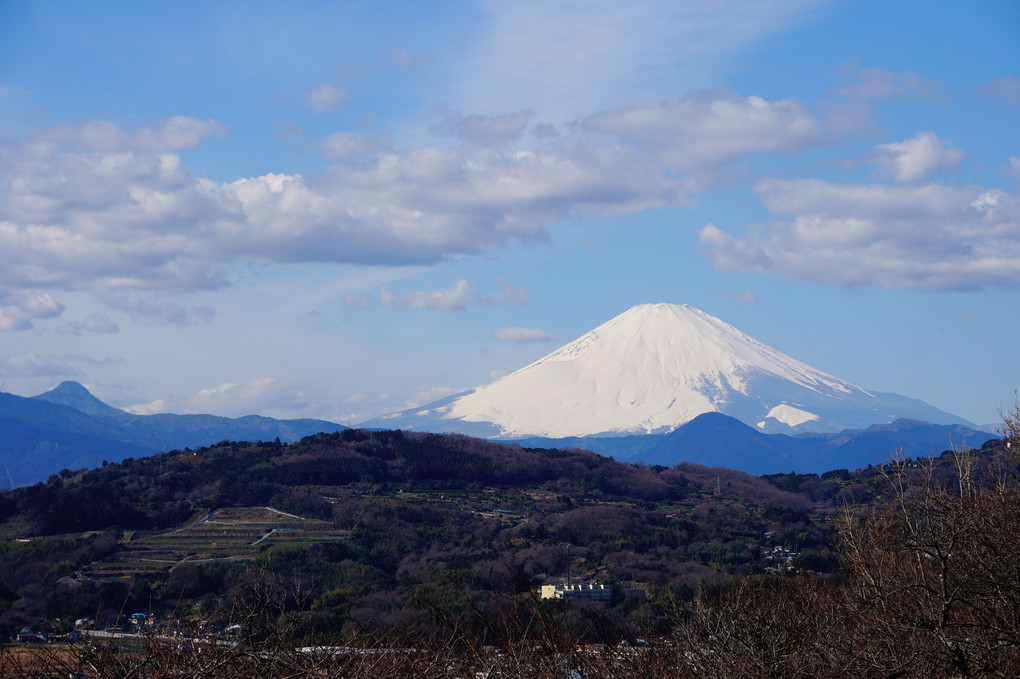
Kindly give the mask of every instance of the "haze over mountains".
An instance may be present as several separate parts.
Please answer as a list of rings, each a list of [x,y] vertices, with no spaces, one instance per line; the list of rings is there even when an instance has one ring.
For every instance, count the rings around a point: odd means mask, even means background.
[[[32,397],[23,397],[0,392],[0,488],[17,486],[40,481],[61,470],[100,466],[104,460],[113,462],[166,450],[208,445],[224,439],[237,440],[295,441],[307,435],[344,429],[343,425],[316,419],[280,420],[254,415],[234,419],[209,415],[179,415],[173,414],[135,415],[112,407],[98,399],[80,384],[68,381],[45,393]]]
[[[886,461],[895,452],[907,456],[929,455],[957,445],[979,446],[991,436],[962,419],[917,400],[894,394],[870,392],[782,354],[716,318],[687,305],[647,304],[636,306],[537,361],[486,386],[421,407],[368,421],[361,427],[459,433],[513,441],[527,446],[585,448],[622,460],[668,465],[686,461],[732,468],[755,474],[793,471],[818,473],[837,468],[855,468]],[[307,435],[344,429],[340,424],[315,419],[280,420],[254,415],[233,419],[208,415],[134,415],[105,404],[76,382],[66,382],[31,399],[0,392],[0,488],[38,482],[63,469],[77,469],[168,450],[209,445],[219,441],[293,441]]]
[[[429,405],[368,421],[364,426],[457,432],[509,439],[539,436],[549,438],[665,434],[707,412],[728,415],[764,433],[834,432],[907,418],[938,424],[968,423],[962,418],[898,394],[870,392],[780,353],[711,315],[687,305],[643,304],[632,308],[537,361],[490,384]]]

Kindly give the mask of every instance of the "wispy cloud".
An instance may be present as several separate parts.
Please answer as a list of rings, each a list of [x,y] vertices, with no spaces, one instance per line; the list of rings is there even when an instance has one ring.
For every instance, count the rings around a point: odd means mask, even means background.
[[[150,415],[171,412],[170,404],[168,400],[164,399],[157,399],[153,401],[145,403],[134,404],[121,408],[125,411],[137,415]]]
[[[211,136],[225,137],[229,128],[213,120],[203,120],[182,116],[174,116],[153,126],[130,132],[109,121],[94,121],[83,123],[80,127],[62,126],[40,135],[39,141],[52,144],[71,143],[75,149],[81,152],[166,152],[196,147],[204,137]]]
[[[499,144],[517,139],[522,135],[532,117],[530,112],[524,111],[519,113],[497,116],[490,116],[473,114],[465,116],[458,113],[451,113],[430,128],[431,132],[438,135],[458,137],[473,143],[486,144]]]
[[[422,55],[416,53],[409,48],[405,46],[404,47],[390,48],[387,52],[391,63],[401,68],[408,69],[415,68],[428,62],[428,58]]]
[[[1020,78],[1013,75],[1008,75],[988,82],[979,87],[979,91],[987,95],[1002,99],[1006,104],[1012,107],[1020,107]]]
[[[321,143],[321,149],[323,154],[327,159],[336,160],[378,151],[387,150],[392,146],[388,135],[381,135],[367,136],[352,132],[338,132],[328,135]]]
[[[442,312],[463,311],[470,306],[520,306],[527,303],[529,297],[528,292],[501,279],[497,279],[497,283],[500,288],[500,295],[484,295],[475,290],[469,281],[460,278],[451,288],[430,288],[405,294],[396,294],[386,287],[380,288],[379,304],[387,305],[402,309],[422,309]]]
[[[189,396],[160,398],[149,402],[137,403],[123,409],[135,414],[177,413],[192,414],[212,414],[228,417],[237,417],[254,414],[275,417],[307,416],[310,411],[323,412],[329,408],[327,395],[323,387],[315,387],[299,380],[261,377],[239,382],[225,382],[213,387],[203,389]]]
[[[758,305],[761,301],[759,296],[750,290],[744,289],[737,292],[732,292],[720,291],[719,294],[724,297],[735,300],[748,305]]]
[[[668,0],[635,0],[625,3],[603,0],[582,3],[539,0],[503,2],[487,0],[480,7],[488,14],[481,33],[462,56],[446,99],[461,110],[484,112],[515,111],[530,107],[543,121],[563,122],[580,118],[591,112],[705,87],[739,54],[780,31],[798,23],[826,2],[811,0],[689,0],[681,3]]]
[[[6,377],[55,377],[68,378],[80,376],[81,372],[62,359],[41,356],[32,350],[25,353],[6,357],[0,360],[0,372]]]
[[[339,108],[343,104],[348,100],[348,94],[344,89],[338,86],[330,84],[321,84],[311,89],[306,98],[305,102],[309,109],[318,114],[331,113],[335,113]]]
[[[195,323],[201,320],[208,320],[214,316],[215,312],[211,307],[199,306],[189,308],[172,301],[143,296],[133,293],[115,293],[102,296],[102,300],[108,307],[125,312],[136,318],[150,318],[163,323],[181,325],[187,325]]]
[[[822,104],[828,115],[826,121],[827,127],[833,131],[874,134],[877,130],[874,107],[878,102],[905,97],[931,97],[941,90],[939,85],[909,72],[894,72],[877,69],[867,69],[858,71],[847,71],[851,81],[833,90]]]
[[[409,393],[406,400],[403,405],[404,409],[417,407],[465,391],[463,388],[454,388],[438,386],[420,386]]]
[[[1020,183],[1020,157],[1015,156],[1009,158],[1009,163],[1005,171],[1005,173]]]
[[[912,73],[906,72],[900,73],[875,69],[865,69],[850,72],[853,78],[851,82],[834,89],[833,94],[855,101],[879,101],[911,95],[916,96],[925,96],[931,94],[934,88],[934,84]]]
[[[99,315],[91,315],[83,321],[76,321],[64,324],[58,327],[57,332],[63,334],[76,335],[80,335],[84,332],[110,334],[119,332],[119,326],[111,319],[105,316]]]
[[[492,338],[498,341],[521,343],[527,343],[548,342],[554,340],[555,336],[539,329],[514,326],[499,329],[492,332]]]

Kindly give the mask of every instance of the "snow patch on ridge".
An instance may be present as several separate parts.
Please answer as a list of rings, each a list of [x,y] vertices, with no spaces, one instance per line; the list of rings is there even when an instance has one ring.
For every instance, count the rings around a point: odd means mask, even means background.
[[[766,420],[773,419],[792,428],[798,427],[800,425],[809,422],[818,420],[819,416],[815,414],[792,406],[787,404],[782,404],[771,409],[764,420],[759,422],[757,426],[763,430],[766,426]]]

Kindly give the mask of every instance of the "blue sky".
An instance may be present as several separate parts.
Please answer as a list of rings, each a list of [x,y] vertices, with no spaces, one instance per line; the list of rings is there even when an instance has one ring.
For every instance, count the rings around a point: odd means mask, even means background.
[[[354,423],[490,381],[526,364],[640,302],[690,303],[805,363],[866,388],[914,396],[979,424],[994,423],[1020,383],[1020,5],[1015,2],[784,0],[263,3],[0,2],[0,390],[29,396],[73,378],[113,405],[133,410],[316,417]]]

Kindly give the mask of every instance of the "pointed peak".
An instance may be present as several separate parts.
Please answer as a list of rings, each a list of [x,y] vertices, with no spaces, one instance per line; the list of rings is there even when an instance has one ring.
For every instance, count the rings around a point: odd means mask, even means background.
[[[664,303],[660,302],[636,305],[597,328],[595,332],[615,327],[633,333],[671,334],[680,333],[692,336],[717,336],[722,335],[739,337],[741,342],[747,339],[745,335],[735,328],[716,317],[688,304]]]
[[[81,384],[72,380],[62,381],[56,388],[44,393],[51,395],[60,394],[85,396],[94,397],[89,390]]]
[[[639,304],[632,307],[615,318],[631,316],[643,318],[653,318],[657,317],[668,318],[683,318],[687,319],[696,318],[709,320],[718,320],[709,314],[693,306],[686,304],[660,302]]]
[[[673,311],[688,310],[699,311],[687,304],[682,304],[661,302],[655,303],[644,303],[635,305],[628,310],[629,311],[653,312],[658,311]]]
[[[42,394],[37,395],[33,398],[63,405],[69,406],[89,415],[98,416],[115,415],[123,412],[108,405],[96,397],[85,387],[78,382],[69,380],[62,382],[55,388]]]

